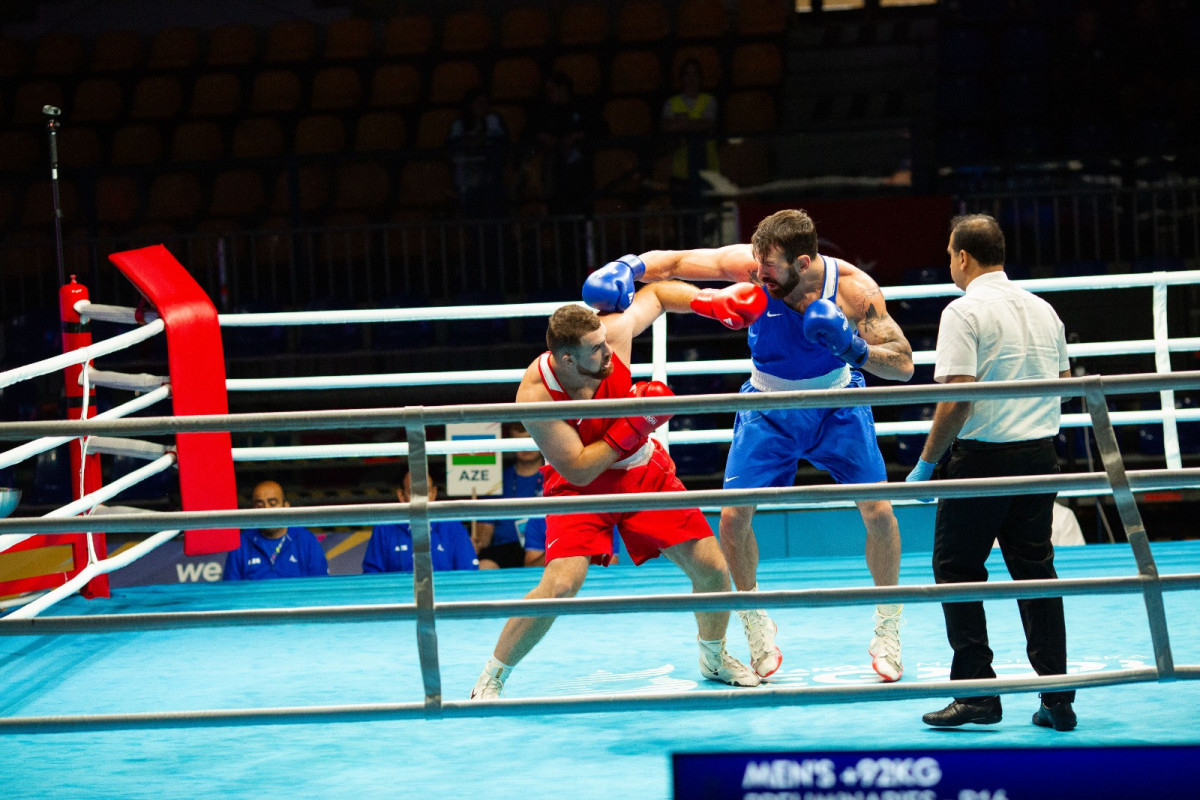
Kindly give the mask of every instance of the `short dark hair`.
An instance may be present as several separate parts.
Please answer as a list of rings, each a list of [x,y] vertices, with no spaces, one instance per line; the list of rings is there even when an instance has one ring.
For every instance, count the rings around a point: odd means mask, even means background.
[[[761,220],[751,238],[752,251],[757,259],[765,258],[771,249],[778,247],[789,264],[802,255],[807,255],[814,259],[817,255],[818,239],[814,221],[803,209],[786,209],[774,213]]]
[[[598,317],[592,310],[576,304],[569,304],[559,308],[550,316],[546,334],[546,344],[551,353],[557,354],[564,350],[578,346],[583,336],[599,328],[601,323]]]
[[[955,217],[951,222],[951,236],[950,247],[956,252],[967,251],[982,267],[1003,266],[1005,262],[1005,237],[999,224],[991,215],[981,214],[971,214]]]

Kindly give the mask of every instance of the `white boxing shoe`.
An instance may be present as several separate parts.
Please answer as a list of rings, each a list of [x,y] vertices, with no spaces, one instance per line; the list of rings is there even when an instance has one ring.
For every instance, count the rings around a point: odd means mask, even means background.
[[[488,662],[471,692],[470,699],[475,700],[481,699],[485,700],[498,699],[502,696],[505,680],[511,673],[513,668],[503,664],[492,657]]]
[[[758,686],[762,681],[754,671],[728,653],[724,646],[724,640],[720,641],[719,651],[714,652],[712,646],[707,646],[701,639],[699,664],[701,673],[706,679],[721,682],[732,686],[745,687]]]
[[[782,653],[775,643],[776,625],[763,610],[736,611],[743,624],[751,652],[751,662],[757,675],[761,678],[769,677],[779,669],[782,661]]]
[[[902,605],[878,605],[874,616],[875,626],[875,633],[869,644],[869,652],[872,657],[872,667],[885,682],[895,682],[901,678],[903,671],[899,631]]]

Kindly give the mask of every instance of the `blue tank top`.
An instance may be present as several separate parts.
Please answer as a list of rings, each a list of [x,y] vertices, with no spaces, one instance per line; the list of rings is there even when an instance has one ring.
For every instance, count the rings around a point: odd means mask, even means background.
[[[768,303],[765,313],[748,329],[748,340],[753,365],[760,371],[782,379],[797,380],[821,376],[843,367],[844,362],[832,354],[827,348],[809,341],[803,333],[803,314],[793,309],[783,300],[768,295]],[[820,255],[824,271],[824,282],[821,297],[836,302],[838,263],[836,259]]]

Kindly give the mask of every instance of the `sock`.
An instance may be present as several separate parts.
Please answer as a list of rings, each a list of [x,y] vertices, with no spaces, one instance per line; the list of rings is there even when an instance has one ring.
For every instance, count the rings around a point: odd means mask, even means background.
[[[697,641],[703,653],[716,657],[720,655],[725,646],[725,639],[715,640],[710,641],[701,639],[698,636]]]
[[[877,604],[876,611],[880,616],[888,617],[899,616],[903,607],[903,604]]]
[[[485,672],[494,672],[497,677],[502,680],[506,679],[511,672],[513,667],[500,661],[493,656],[489,658],[488,662],[485,666]]]

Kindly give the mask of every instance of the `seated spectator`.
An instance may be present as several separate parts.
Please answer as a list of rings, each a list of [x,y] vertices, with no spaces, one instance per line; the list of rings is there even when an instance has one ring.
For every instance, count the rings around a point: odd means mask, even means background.
[[[251,580],[328,575],[328,566],[325,554],[315,535],[304,526],[266,529],[246,529],[242,531],[240,548],[227,554],[223,575],[224,580]],[[280,483],[268,480],[255,485],[252,494],[253,508],[290,507]]]
[[[703,80],[702,67],[697,59],[687,59],[680,65],[678,80],[680,91],[665,100],[661,115],[662,129],[665,133],[678,134],[680,138],[672,154],[671,190],[675,203],[682,206],[694,205],[702,199],[703,183],[699,174],[701,170],[719,172],[717,144],[713,136],[717,127],[717,100],[713,95],[702,90]]]
[[[479,569],[488,569],[544,565],[545,535],[545,517],[515,519],[508,519],[491,522],[479,521],[475,527],[475,545],[479,555]],[[539,450],[535,449],[514,453],[514,462],[503,470],[503,498],[541,497],[542,493],[542,475],[540,471],[545,462]],[[529,439],[529,434],[521,423],[515,422],[508,426],[508,437]]]
[[[493,218],[505,215],[508,209],[506,170],[510,137],[502,117],[491,109],[488,97],[482,90],[476,88],[468,91],[463,99],[461,115],[453,122],[446,141],[454,170],[455,187],[463,215],[468,218]]]
[[[378,525],[374,527],[363,558],[363,573],[413,572],[413,537],[408,523]],[[478,570],[479,564],[469,533],[461,521],[435,520],[430,523],[430,547],[434,570]],[[403,503],[411,502],[411,474],[406,471],[401,488],[397,489],[398,500]],[[428,493],[429,502],[435,502],[439,488],[431,477]]]

